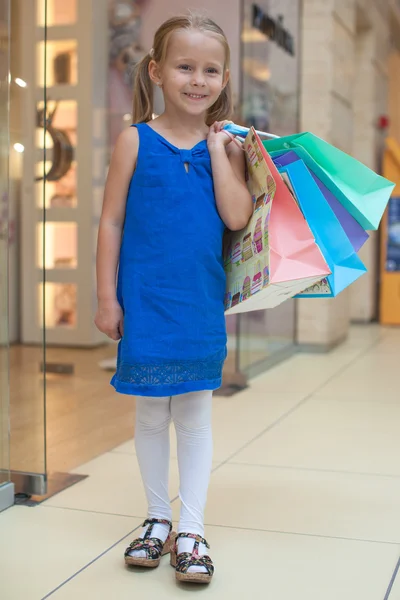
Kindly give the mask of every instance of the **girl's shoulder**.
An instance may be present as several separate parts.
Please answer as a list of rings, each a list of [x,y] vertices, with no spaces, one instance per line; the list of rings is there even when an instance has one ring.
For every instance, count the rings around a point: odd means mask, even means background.
[[[121,132],[118,137],[113,152],[113,162],[122,165],[126,165],[130,169],[136,165],[139,148],[139,135],[136,127],[129,127]]]

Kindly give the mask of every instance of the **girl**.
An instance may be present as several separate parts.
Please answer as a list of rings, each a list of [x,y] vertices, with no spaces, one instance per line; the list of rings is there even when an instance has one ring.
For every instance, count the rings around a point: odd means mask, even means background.
[[[128,565],[157,566],[162,555],[170,552],[177,579],[195,582],[210,582],[214,569],[204,537],[204,512],[212,462],[211,410],[213,390],[219,388],[226,354],[226,334],[224,312],[225,281],[222,252],[222,241],[225,228],[240,230],[247,224],[252,212],[252,201],[246,187],[243,151],[221,130],[232,111],[229,75],[229,47],[223,31],[212,20],[196,15],[168,19],[156,32],[153,49],[138,65],[134,87],[134,125],[119,136],[110,165],[99,232],[97,257],[98,307],[95,322],[100,330],[119,342],[117,369],[111,383],[119,393],[137,395],[135,442],[137,455],[148,502],[148,517],[138,538],[133,541],[125,552],[125,560]],[[172,418],[177,436],[181,508],[178,534],[172,534],[172,514],[168,492],[169,425]],[[153,83],[163,90],[165,113],[153,120]]]

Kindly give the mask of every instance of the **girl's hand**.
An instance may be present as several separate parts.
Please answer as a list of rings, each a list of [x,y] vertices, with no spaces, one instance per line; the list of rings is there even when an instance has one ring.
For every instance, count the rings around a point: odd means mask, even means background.
[[[225,147],[229,145],[233,139],[233,136],[227,132],[223,132],[223,128],[228,124],[233,122],[225,119],[224,121],[216,122],[210,126],[207,141],[209,151],[210,151],[216,148]]]
[[[103,333],[104,333],[113,340],[118,341],[123,335],[123,312],[119,303],[116,301],[104,302],[99,302],[94,322],[97,328]]]

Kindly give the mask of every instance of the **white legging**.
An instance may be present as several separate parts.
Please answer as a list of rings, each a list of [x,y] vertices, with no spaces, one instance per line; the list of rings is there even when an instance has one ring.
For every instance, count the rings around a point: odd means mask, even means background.
[[[172,519],[172,512],[168,490],[170,449],[169,429],[171,418],[174,422],[177,438],[178,462],[180,481],[179,495],[181,502],[181,509],[178,533],[185,532],[197,534],[204,537],[204,511],[206,502],[212,464],[212,455],[213,449],[211,419],[212,409],[212,391],[203,391],[168,397],[138,397],[136,403],[136,420],[135,441],[136,451],[148,503],[148,518]]]

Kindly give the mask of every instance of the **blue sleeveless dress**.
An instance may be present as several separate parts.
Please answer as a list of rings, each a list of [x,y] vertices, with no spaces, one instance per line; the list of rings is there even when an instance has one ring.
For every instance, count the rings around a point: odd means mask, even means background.
[[[170,396],[196,391],[217,389],[221,384],[222,370],[226,355],[226,332],[224,308],[225,277],[222,253],[224,226],[217,210],[214,192],[210,157],[205,139],[189,150],[180,150],[146,124],[138,124],[139,148],[136,168],[129,187],[119,264],[117,294],[124,313],[124,334],[118,345],[117,370],[111,381],[117,392],[143,396]]]

